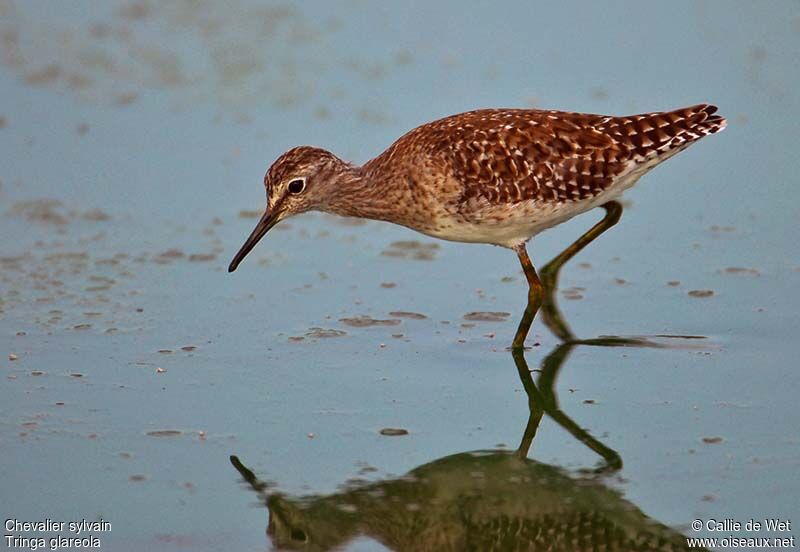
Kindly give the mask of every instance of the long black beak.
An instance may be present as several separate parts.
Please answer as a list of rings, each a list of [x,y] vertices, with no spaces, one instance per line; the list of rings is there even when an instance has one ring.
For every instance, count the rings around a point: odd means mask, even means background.
[[[244,258],[255,246],[259,241],[278,221],[275,208],[270,212],[266,212],[261,218],[254,229],[241,248],[235,255],[228,268],[228,272],[233,272],[238,266]]]

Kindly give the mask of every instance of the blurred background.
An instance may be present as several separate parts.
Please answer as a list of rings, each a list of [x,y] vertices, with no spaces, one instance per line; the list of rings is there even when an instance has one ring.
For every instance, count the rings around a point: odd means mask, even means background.
[[[399,227],[311,214],[278,225],[233,275],[224,270],[265,206],[262,176],[275,157],[296,144],[317,145],[362,164],[409,129],[442,116],[480,107],[533,107],[621,115],[714,102],[730,126],[659,167],[627,194],[623,220],[566,267],[560,282],[561,309],[577,336],[703,336],[668,348],[576,348],[561,368],[557,386],[561,409],[623,458],[624,468],[602,482],[653,519],[688,534],[692,519],[798,518],[800,443],[796,390],[800,381],[793,345],[798,324],[800,271],[798,185],[800,13],[796,2],[617,2],[507,3],[322,1],[302,3],[210,0],[62,2],[0,0],[0,434],[3,519],[106,519],[113,527],[101,540],[108,550],[270,550],[266,511],[227,460],[234,453],[259,476],[289,495],[327,495],[352,478],[382,481],[448,455],[479,449],[515,449],[527,425],[528,401],[508,346],[524,306],[526,285],[512,252],[488,246],[438,242]],[[598,456],[545,417],[529,456],[573,475],[598,463]],[[541,266],[601,217],[590,212],[534,239],[528,250]],[[536,321],[526,359],[534,370],[559,341]],[[347,541],[347,550],[385,549],[377,536],[362,533]],[[406,436],[381,435],[383,428],[405,429]]]

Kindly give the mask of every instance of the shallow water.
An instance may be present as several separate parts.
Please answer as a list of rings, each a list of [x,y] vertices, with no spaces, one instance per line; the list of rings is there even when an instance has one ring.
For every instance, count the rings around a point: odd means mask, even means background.
[[[267,495],[308,504],[329,504],[362,488],[389,489],[415,468],[445,483],[412,488],[412,495],[455,492],[469,474],[495,471],[462,467],[465,452],[493,450],[500,459],[530,437],[529,388],[507,348],[525,306],[525,281],[512,252],[493,247],[439,242],[390,225],[308,214],[277,226],[233,275],[224,270],[263,208],[262,172],[277,155],[294,144],[313,143],[362,163],[416,124],[474,107],[531,105],[590,112],[629,113],[714,101],[730,122],[727,131],[704,140],[649,174],[627,196],[623,220],[564,268],[557,297],[565,320],[580,339],[619,336],[645,339],[662,347],[578,345],[566,352],[538,318],[534,323],[525,360],[536,371],[556,357],[555,407],[548,403],[521,471],[543,469],[557,481],[589,481],[606,510],[634,507],[655,524],[691,535],[692,520],[778,518],[798,521],[800,453],[796,392],[800,379],[793,345],[800,312],[796,135],[800,21],[791,1],[733,9],[726,3],[537,7],[509,5],[506,11],[442,2],[434,8],[361,2],[265,4],[236,0],[223,9],[213,2],[105,3],[0,2],[0,236],[0,467],[5,476],[0,495],[3,520],[107,520],[112,528],[98,536],[108,550],[269,549]],[[539,236],[528,247],[535,264],[542,265],[601,217],[594,211]],[[531,498],[474,485],[467,490],[478,510],[503,498],[506,518],[530,516]],[[353,551],[400,547],[367,523],[344,539]],[[232,455],[264,485],[257,494],[228,459]],[[398,513],[375,501],[360,506],[390,523]],[[415,499],[403,504],[430,521],[437,510]],[[587,474],[619,457],[623,469]],[[331,515],[331,533],[344,536],[346,523]]]

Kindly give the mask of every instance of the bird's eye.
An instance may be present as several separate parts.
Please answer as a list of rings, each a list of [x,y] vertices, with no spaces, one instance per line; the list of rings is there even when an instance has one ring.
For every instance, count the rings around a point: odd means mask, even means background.
[[[305,179],[296,179],[291,181],[288,185],[288,191],[292,194],[300,194],[305,188]]]
[[[292,540],[300,542],[307,542],[308,538],[306,533],[302,529],[294,528],[291,532],[291,536]]]

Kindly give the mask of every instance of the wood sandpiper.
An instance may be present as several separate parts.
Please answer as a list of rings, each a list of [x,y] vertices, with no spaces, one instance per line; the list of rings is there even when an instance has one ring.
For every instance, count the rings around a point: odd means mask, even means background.
[[[404,135],[382,153],[362,166],[351,165],[326,150],[307,146],[296,147],[283,154],[271,165],[264,178],[267,198],[266,211],[229,266],[231,273],[271,227],[291,216],[312,210],[396,223],[433,237],[454,241],[493,244],[516,251],[529,284],[527,322],[523,333],[524,319],[511,348],[522,348],[531,322],[542,301],[543,286],[524,246],[534,235],[600,205],[606,210],[606,217],[577,240],[542,271],[554,283],[558,267],[620,219],[622,207],[615,199],[636,183],[643,174],[706,135],[723,130],[726,124],[714,105],[702,104],[666,112],[656,112],[622,117],[528,109],[482,109],[451,116],[419,126]]]

